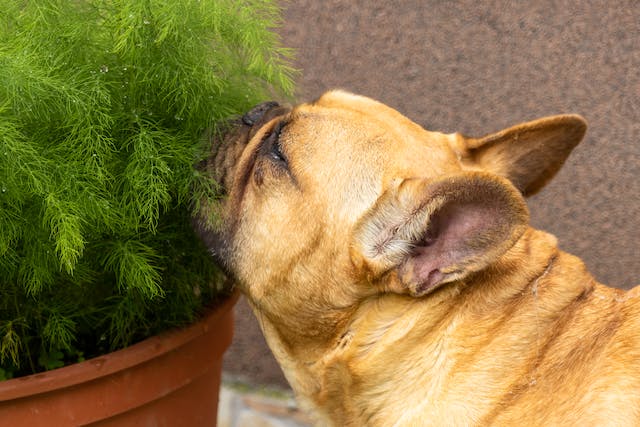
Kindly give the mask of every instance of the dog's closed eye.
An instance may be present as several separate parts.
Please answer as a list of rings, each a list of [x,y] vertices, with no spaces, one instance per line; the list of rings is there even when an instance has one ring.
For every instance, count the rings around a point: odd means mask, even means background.
[[[282,121],[277,123],[270,132],[266,134],[263,140],[261,148],[261,153],[268,156],[273,161],[282,166],[287,166],[288,162],[286,157],[283,153],[280,141],[280,136],[282,131],[286,124],[286,123]]]

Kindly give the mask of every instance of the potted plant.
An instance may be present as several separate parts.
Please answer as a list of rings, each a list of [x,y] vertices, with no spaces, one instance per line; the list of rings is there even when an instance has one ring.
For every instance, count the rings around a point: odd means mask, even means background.
[[[220,318],[227,328],[218,334],[227,345],[230,338],[229,304],[224,312],[199,320],[209,305],[229,295],[208,255],[191,230],[190,214],[202,197],[216,197],[215,184],[193,167],[208,149],[203,130],[215,131],[218,122],[278,93],[286,96],[293,91],[287,51],[280,47],[272,28],[278,24],[279,10],[270,0],[76,0],[5,0],[0,15],[0,425],[18,425],[18,415],[24,416],[28,425],[72,425],[98,421],[86,412],[96,407],[116,425],[124,425],[128,409],[106,410],[116,400],[124,400],[137,389],[152,389],[159,395],[179,396],[173,403],[186,425],[192,408],[199,405],[177,391],[186,383],[198,383],[199,373],[182,378],[176,370],[195,370],[196,341],[211,342],[203,333],[218,330],[211,318]],[[99,377],[120,385],[114,392],[96,389],[87,405],[63,396],[69,414],[53,419],[62,410],[48,408],[57,389],[78,390],[82,368],[96,367]],[[158,381],[154,384],[117,369],[128,364],[143,365]],[[148,407],[146,414],[132,416],[136,422],[159,414],[154,397],[143,397],[137,402]],[[181,369],[162,370],[179,347],[188,348],[187,356],[177,356]],[[148,365],[153,349],[167,356],[157,365]],[[45,403],[24,404],[33,393],[50,399]],[[136,362],[123,362],[123,347],[135,352]],[[216,386],[199,384],[200,395],[216,392]],[[164,331],[197,322],[183,330],[188,337]],[[44,391],[36,389],[39,382],[45,384]],[[21,405],[26,412],[15,412]]]

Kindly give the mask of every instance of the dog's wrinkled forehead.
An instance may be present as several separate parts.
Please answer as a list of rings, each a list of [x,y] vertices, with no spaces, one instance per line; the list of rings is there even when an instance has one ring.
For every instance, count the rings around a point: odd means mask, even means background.
[[[292,112],[291,119],[296,122],[297,133],[301,135],[315,135],[315,140],[303,143],[305,150],[321,150],[321,155],[324,161],[320,169],[331,170],[330,162],[341,168],[352,167],[353,172],[364,169],[384,180],[421,176],[438,175],[455,168],[459,168],[457,157],[451,147],[451,136],[435,132],[429,132],[397,111],[377,101],[361,96],[341,91],[330,91],[311,103],[298,106]],[[379,176],[390,170],[394,176]]]
[[[286,150],[300,161],[292,162],[293,174],[307,181],[314,190],[328,193],[317,195],[323,200],[331,200],[336,203],[336,208],[344,207],[344,215],[357,215],[372,204],[394,182],[411,177],[437,176],[459,166],[456,155],[450,147],[447,135],[427,131],[392,108],[368,98],[340,91],[331,91],[313,102],[300,105],[293,109],[288,120],[294,126],[288,126],[286,134]]]
[[[313,105],[319,105],[327,108],[344,109],[356,111],[370,115],[379,115],[388,114],[397,118],[411,122],[395,110],[388,106],[376,100],[363,96],[339,90],[334,90],[325,93],[311,103]]]

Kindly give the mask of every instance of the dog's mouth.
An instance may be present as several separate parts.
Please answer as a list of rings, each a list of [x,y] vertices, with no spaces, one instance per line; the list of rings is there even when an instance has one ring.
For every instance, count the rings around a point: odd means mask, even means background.
[[[237,167],[240,159],[246,147],[260,129],[276,117],[287,114],[291,109],[271,101],[257,105],[241,117],[232,119],[220,126],[216,132],[212,132],[206,135],[210,142],[211,150],[208,157],[197,165],[198,171],[203,172],[217,184],[216,192],[218,196],[215,200],[201,200],[199,211],[195,213],[193,224],[198,235],[203,241],[216,260],[224,267],[228,257],[224,255],[228,249],[230,226],[225,217],[224,206],[234,185]]]

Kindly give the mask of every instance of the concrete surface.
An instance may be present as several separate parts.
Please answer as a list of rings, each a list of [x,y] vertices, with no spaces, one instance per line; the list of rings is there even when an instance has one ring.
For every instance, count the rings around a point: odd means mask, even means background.
[[[302,0],[286,2],[285,23],[280,31],[284,45],[297,49],[296,66],[303,71],[298,81],[299,100],[308,100],[331,88],[340,87],[382,100],[431,130],[459,131],[475,137],[513,124],[550,114],[573,112],[582,114],[590,124],[587,136],[555,179],[529,202],[533,225],[556,234],[563,249],[582,257],[599,281],[624,288],[640,282],[640,259],[637,247],[640,236],[640,5],[637,0],[617,1],[425,1]],[[286,384],[261,335],[256,321],[243,301],[237,307],[236,337],[225,361],[225,369],[252,384]]]
[[[271,388],[250,389],[236,381],[227,379],[222,386],[219,401],[217,427],[307,427],[312,425],[308,417],[298,409],[297,405],[290,392]]]

